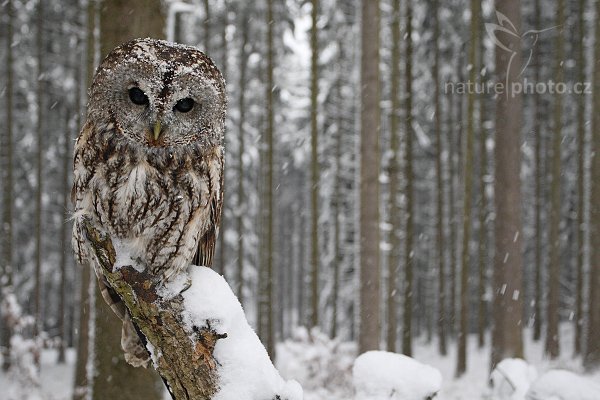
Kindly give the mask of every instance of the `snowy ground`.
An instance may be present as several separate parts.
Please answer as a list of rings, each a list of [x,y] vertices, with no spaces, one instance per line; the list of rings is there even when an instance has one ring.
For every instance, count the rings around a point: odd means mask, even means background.
[[[287,343],[279,346],[280,354],[285,360],[280,359],[277,364],[285,378],[299,379],[305,389],[305,400],[347,400],[352,397],[351,380],[351,371],[354,348],[353,344],[327,342],[317,340],[311,345],[297,344],[294,352]],[[448,357],[439,357],[435,343],[426,344],[422,339],[415,343],[415,358],[419,361],[433,366],[440,370],[443,377],[442,388],[435,400],[495,400],[489,391],[487,384],[488,380],[489,348],[477,349],[476,337],[471,337],[469,343],[468,369],[466,374],[458,379],[454,379],[456,357],[454,344],[450,344],[450,351]],[[70,400],[71,394],[75,355],[73,349],[68,352],[66,365],[56,365],[56,351],[47,349],[42,355],[41,384],[40,392],[45,397],[36,397],[42,400]],[[581,359],[571,359],[572,349],[572,338],[570,326],[563,326],[561,343],[562,355],[558,360],[550,361],[543,356],[543,342],[535,343],[530,340],[530,331],[525,332],[527,360],[536,367],[539,374],[551,369],[557,368],[566,369],[582,375]],[[11,378],[0,373],[0,400],[9,400],[8,391],[13,382]],[[596,374],[584,376],[600,385],[600,370]],[[334,353],[332,357],[323,357],[325,352]],[[307,357],[319,362],[306,362]],[[293,354],[301,354],[298,358]],[[289,376],[292,372],[297,376]],[[312,367],[312,371],[305,370]]]

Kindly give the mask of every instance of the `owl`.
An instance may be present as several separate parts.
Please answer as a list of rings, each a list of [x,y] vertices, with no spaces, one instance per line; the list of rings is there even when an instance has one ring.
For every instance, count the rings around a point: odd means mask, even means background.
[[[74,151],[74,181],[72,191],[74,210],[73,247],[79,263],[89,262],[95,268],[103,296],[123,321],[122,340],[126,360],[136,366],[148,364],[148,353],[141,344],[125,308],[103,278],[91,254],[91,247],[83,231],[82,221],[88,220],[96,230],[107,234],[140,266],[163,283],[184,272],[191,263],[207,266],[211,265],[222,210],[224,153],[223,140],[227,99],[224,79],[212,60],[196,48],[154,39],[135,39],[116,48],[103,60],[96,72],[90,89],[86,120],[77,140]]]

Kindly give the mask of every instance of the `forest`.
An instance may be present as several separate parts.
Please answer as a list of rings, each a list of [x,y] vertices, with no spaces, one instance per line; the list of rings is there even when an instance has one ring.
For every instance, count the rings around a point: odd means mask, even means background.
[[[212,269],[222,275],[243,306],[244,314],[282,377],[299,381],[306,399],[427,399],[400,387],[421,379],[436,387],[437,400],[497,400],[600,400],[600,156],[600,1],[586,0],[129,0],[5,0],[0,5],[0,147],[0,400],[49,400],[162,399],[168,396],[156,371],[128,366],[120,345],[121,323],[102,299],[94,272],[76,262],[71,245],[73,218],[73,147],[86,118],[89,88],[98,65],[115,46],[134,38],[150,37],[195,46],[211,58],[225,78],[228,100],[225,135],[224,204]],[[440,371],[394,382],[389,397],[371,397],[358,386],[359,355],[376,350],[401,354]],[[380,368],[395,371],[391,361]]]

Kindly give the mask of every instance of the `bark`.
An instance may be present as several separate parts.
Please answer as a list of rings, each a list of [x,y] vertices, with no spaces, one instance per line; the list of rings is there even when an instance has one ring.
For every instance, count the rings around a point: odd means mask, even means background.
[[[544,180],[545,174],[542,168],[542,155],[541,108],[540,95],[537,93],[533,93],[533,101],[534,125],[533,129],[535,137],[535,211],[535,252],[534,291],[534,306],[533,339],[538,342],[541,337],[542,321],[541,305],[542,299],[542,240],[543,236],[542,217],[543,196],[542,185]],[[540,71],[541,67],[539,53],[536,48],[533,54],[534,82],[540,82]],[[535,0],[534,4],[535,14],[535,27],[540,26],[540,0]]]
[[[118,45],[133,39],[143,37],[163,38],[164,34],[164,11],[160,1],[126,0],[111,0],[102,2],[100,16],[100,29],[102,37],[101,42],[101,57],[105,56]]]
[[[337,120],[335,152],[335,173],[333,207],[334,229],[334,249],[333,272],[332,307],[332,314],[331,337],[336,339],[338,332],[338,304],[340,284],[340,267],[342,262],[341,245],[342,247],[341,237],[340,214],[342,201],[341,190],[342,168],[342,119],[341,112],[338,112],[336,116]],[[342,84],[341,77],[338,77],[336,87],[337,100],[341,101],[342,97],[341,90]]]
[[[489,259],[488,254],[488,201],[486,191],[486,182],[488,163],[487,148],[486,144],[488,136],[486,126],[487,110],[486,105],[487,95],[484,93],[478,95],[479,109],[479,130],[480,134],[479,143],[479,155],[480,159],[479,168],[479,196],[480,200],[479,207],[479,230],[478,247],[479,265],[478,294],[477,302],[478,306],[478,347],[483,348],[485,341],[485,334],[487,326],[487,318],[488,312],[487,301],[485,297],[487,282],[487,275]],[[485,68],[485,46],[483,38],[485,37],[480,29],[479,46],[479,61],[477,70],[483,86],[487,83],[487,72],[482,74],[478,72]],[[485,29],[482,7],[478,7],[479,15],[479,25],[481,29]]]
[[[212,25],[211,17],[209,0],[204,0],[203,2],[205,15],[204,24],[204,52],[207,54],[211,54],[211,23]]]
[[[390,148],[392,156],[389,162],[389,179],[390,203],[389,220],[391,228],[390,235],[390,248],[388,261],[387,298],[387,351],[396,352],[397,332],[397,279],[400,262],[400,246],[401,214],[399,194],[400,184],[400,139],[399,124],[400,102],[399,92],[400,80],[400,0],[393,0],[392,36],[391,73],[391,85]]]
[[[243,293],[244,279],[245,250],[244,245],[244,221],[246,206],[245,185],[244,187],[245,173],[244,163],[243,161],[245,149],[245,129],[244,125],[246,121],[245,110],[246,105],[245,98],[246,87],[247,57],[246,48],[248,41],[248,15],[247,10],[244,6],[241,16],[241,34],[239,79],[239,86],[238,109],[239,113],[238,126],[238,154],[237,165],[238,169],[237,206],[238,251],[237,258],[237,288],[236,293],[241,304],[244,304]]]
[[[43,112],[44,106],[44,89],[43,85],[44,61],[43,49],[44,43],[43,39],[44,19],[44,0],[40,0],[37,7],[36,24],[36,49],[37,69],[36,92],[37,105],[36,126],[37,145],[36,158],[36,184],[37,186],[35,194],[35,240],[34,305],[34,316],[35,320],[33,328],[33,336],[37,337],[43,328],[42,319],[41,303],[42,287],[41,279],[42,223],[42,200],[43,182],[42,175],[43,163],[44,135],[43,120],[44,116]],[[38,359],[35,363],[39,363]]]
[[[456,265],[457,261],[456,246],[457,229],[456,222],[456,203],[455,186],[457,170],[456,165],[456,154],[455,156],[456,144],[455,113],[454,104],[455,100],[453,94],[448,94],[448,129],[447,146],[449,150],[449,187],[448,191],[449,203],[449,244],[450,251],[449,270],[450,279],[449,286],[449,298],[447,310],[448,315],[445,326],[452,336],[454,333],[455,317],[456,279]]]
[[[65,319],[66,313],[66,308],[67,258],[67,254],[70,254],[70,229],[71,223],[63,222],[61,226],[60,237],[61,242],[60,263],[59,309],[58,320],[59,335],[58,360],[59,364],[65,363],[66,331],[66,323]],[[62,208],[64,213],[63,220],[69,222],[70,187],[69,182],[70,171],[71,149],[70,144],[73,136],[70,130],[70,117],[71,111],[67,109],[65,112],[63,155],[62,176]]]
[[[402,353],[408,356],[412,356],[412,329],[413,307],[413,258],[414,254],[413,241],[414,230],[413,199],[413,140],[412,117],[412,83],[413,79],[412,70],[412,5],[411,0],[406,0],[406,56],[405,79],[406,83],[405,108],[406,115],[405,126],[405,176],[406,220],[405,224],[406,237],[405,241],[404,284],[404,300],[402,342]]]
[[[2,167],[3,188],[2,207],[2,224],[0,228],[2,235],[2,252],[0,262],[0,271],[3,281],[0,287],[0,294],[4,299],[8,291],[12,289],[13,273],[12,269],[13,257],[13,219],[12,215],[13,207],[13,110],[13,49],[12,45],[13,39],[13,8],[12,1],[8,0],[5,5],[7,19],[6,60],[6,127],[5,132],[2,136],[2,142],[0,150],[0,160]],[[0,345],[3,357],[2,368],[5,372],[10,367],[11,353],[10,341],[12,334],[9,322],[3,319],[0,330]]]
[[[173,399],[179,400],[184,399],[211,399],[218,389],[217,363],[213,356],[213,351],[217,341],[225,337],[208,326],[190,328],[185,322],[185,311],[181,294],[170,299],[161,297],[158,293],[161,283],[159,278],[143,272],[139,272],[131,266],[115,266],[116,254],[109,237],[94,230],[91,224],[84,220],[85,232],[101,267],[103,274],[112,288],[125,304],[143,342],[151,345],[160,356],[154,358],[154,366],[165,382]],[[111,398],[153,398],[152,389],[123,384],[115,384],[114,379],[101,385],[94,385],[94,398],[104,399]],[[113,379],[130,372],[109,361],[103,363],[101,358],[112,355],[98,354],[100,368],[104,365],[111,367]],[[120,323],[112,323],[118,327]],[[117,317],[109,310],[114,318]]]
[[[560,354],[559,339],[559,313],[560,291],[560,276],[561,272],[560,263],[560,233],[561,211],[561,172],[562,120],[562,94],[555,94],[554,99],[554,124],[552,146],[552,171],[550,221],[550,232],[549,241],[550,247],[548,281],[547,329],[546,334],[545,352],[553,359]],[[558,37],[556,41],[556,51],[555,82],[564,82],[563,64],[564,59],[564,13],[565,5],[564,0],[558,0],[557,15]]]
[[[310,40],[312,53],[311,62],[311,76],[310,80],[311,90],[311,327],[319,325],[318,305],[319,301],[319,238],[318,221],[319,211],[318,207],[319,193],[319,171],[318,148],[318,127],[317,123],[318,103],[318,56],[319,58],[317,29],[319,0],[312,0],[312,8],[311,15],[312,19],[311,36]]]
[[[589,371],[600,367],[600,340],[598,340],[598,332],[600,332],[600,289],[600,154],[600,113],[593,111],[591,150],[593,155],[591,161],[591,188],[590,211],[590,259],[587,336],[587,347],[584,356],[584,364]],[[593,73],[593,87],[592,110],[600,110],[600,66],[595,62]],[[595,18],[595,33],[594,60],[598,60],[600,56],[600,18]],[[600,16],[600,2],[596,2],[596,15]]]
[[[576,300],[574,320],[575,322],[575,329],[574,350],[575,354],[581,354],[582,350],[583,332],[583,323],[584,319],[583,312],[584,270],[584,253],[586,233],[585,228],[585,162],[586,158],[585,147],[585,138],[586,134],[585,119],[585,96],[580,93],[577,97],[577,142],[578,146],[577,187],[578,196],[577,203],[577,267],[576,290]],[[578,19],[577,56],[578,82],[583,82],[586,80],[585,73],[585,56],[584,52],[585,24],[584,12],[585,6],[585,0],[579,0]]]
[[[434,55],[433,74],[435,90],[434,96],[435,108],[434,126],[436,145],[436,173],[437,195],[437,238],[437,259],[436,257],[438,272],[438,316],[437,320],[438,336],[438,347],[441,355],[447,355],[446,332],[447,325],[446,316],[446,302],[447,294],[446,290],[445,267],[445,262],[444,214],[443,210],[444,206],[444,199],[443,172],[442,157],[443,149],[441,129],[441,118],[439,64],[439,4],[438,0],[434,0],[433,9],[434,17]]]
[[[266,347],[271,358],[275,359],[275,336],[273,320],[274,289],[273,284],[274,232],[274,214],[275,210],[274,203],[274,150],[274,97],[273,93],[274,81],[274,47],[273,40],[274,36],[273,27],[274,23],[273,14],[273,0],[268,0],[266,20],[267,26],[267,83],[266,87],[267,107],[267,128],[266,132],[267,148],[267,152],[266,156],[267,160],[266,198],[267,226],[266,254],[267,280],[266,284],[267,300],[267,340]]]
[[[90,299],[95,303],[94,316],[95,331],[92,351],[95,369],[91,384],[93,400],[102,400],[111,398],[132,399],[140,397],[149,400],[162,398],[162,391],[159,378],[155,372],[150,369],[135,369],[125,362],[120,344],[122,323],[103,300],[99,290],[95,290],[95,299]],[[163,38],[165,19],[160,1],[142,1],[106,0],[99,6],[98,15],[100,36],[99,41],[100,55],[104,56],[120,44],[137,37],[146,37]]]
[[[458,346],[456,376],[461,376],[466,372],[467,362],[468,311],[468,305],[469,290],[468,281],[471,256],[469,249],[471,237],[471,225],[473,178],[473,168],[475,109],[475,93],[469,91],[467,101],[467,120],[466,143],[464,169],[463,226],[462,255],[460,297],[460,318],[458,338]],[[471,30],[469,50],[469,59],[468,63],[472,66],[469,71],[469,82],[476,82],[476,56],[478,43],[480,4],[480,0],[471,0]]]
[[[503,40],[508,41],[508,46],[514,53],[510,53],[497,46],[495,50],[497,82],[508,82],[507,92],[498,95],[496,102],[496,114],[494,202],[496,211],[495,228],[495,243],[493,289],[494,299],[492,316],[494,323],[492,335],[492,352],[491,363],[492,368],[505,357],[523,357],[522,324],[523,295],[522,290],[522,243],[520,171],[521,161],[520,153],[521,149],[522,99],[520,94],[509,91],[513,82],[520,82],[519,73],[521,69],[521,42],[517,39],[503,35]],[[507,16],[519,32],[521,28],[520,0],[506,0],[495,3],[497,10]],[[512,54],[516,54],[509,70],[508,66]]]
[[[360,318],[359,353],[378,349],[381,329],[380,312],[380,305],[379,236],[379,167],[380,101],[379,82],[379,39],[380,13],[378,0],[362,0],[361,81],[361,96],[362,102],[361,113],[360,178]]]

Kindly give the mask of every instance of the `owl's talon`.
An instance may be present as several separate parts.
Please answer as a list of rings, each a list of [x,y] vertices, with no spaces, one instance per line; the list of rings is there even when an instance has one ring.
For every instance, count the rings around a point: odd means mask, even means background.
[[[188,277],[185,282],[183,288],[180,292],[180,294],[183,293],[189,289],[192,285],[192,280]]]

